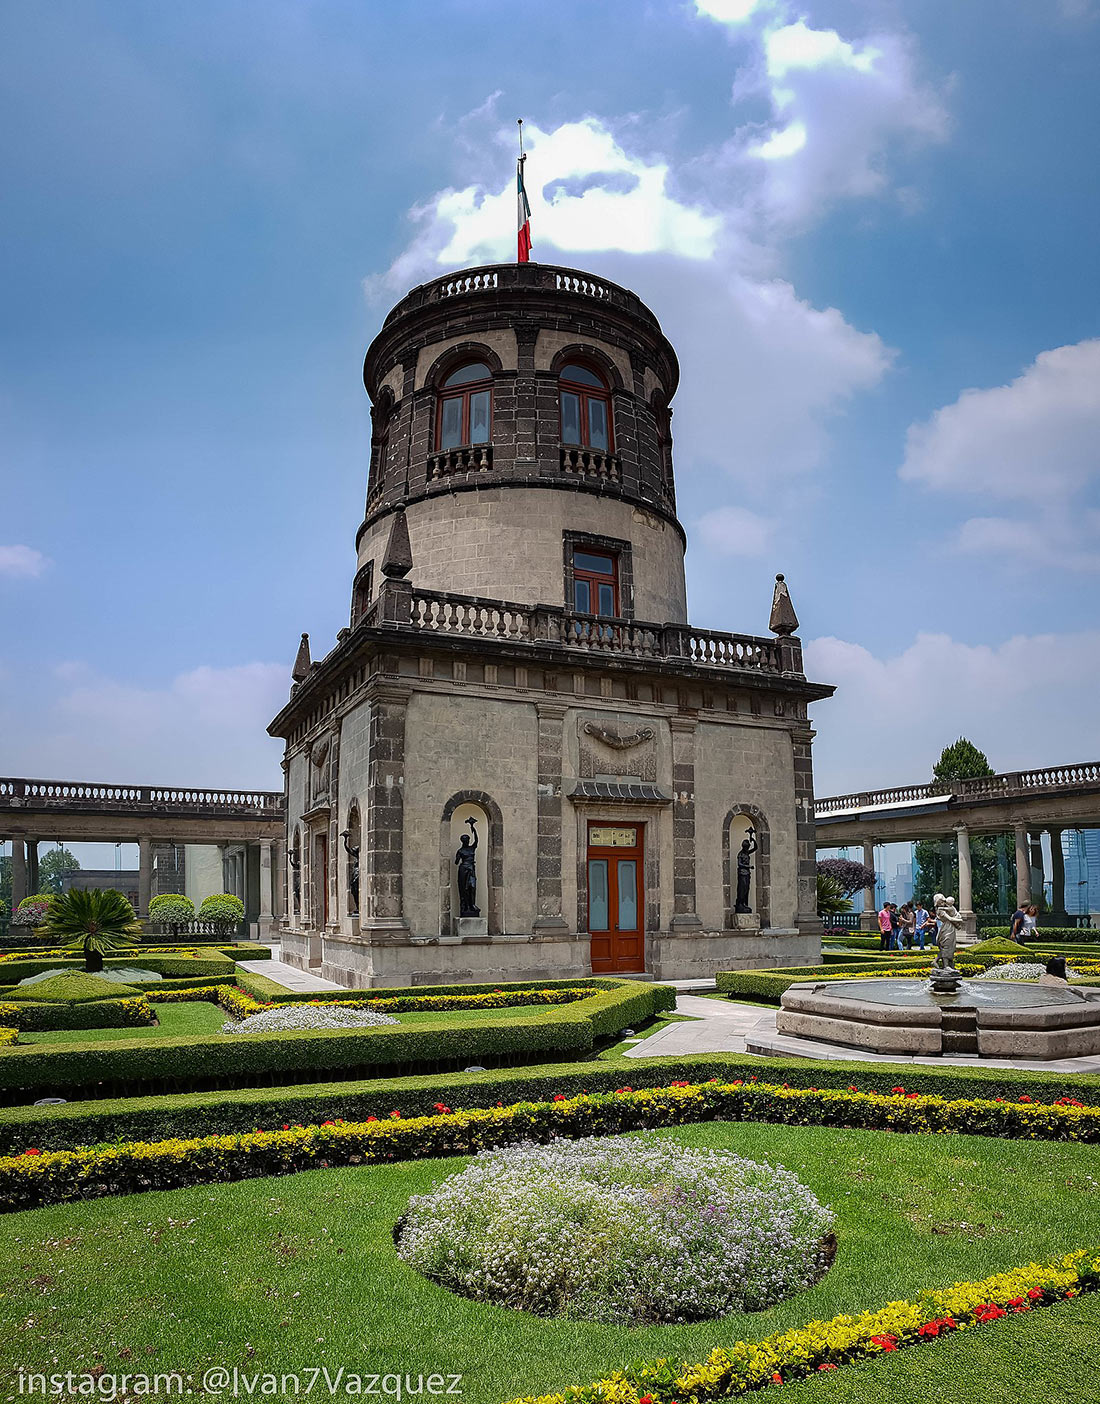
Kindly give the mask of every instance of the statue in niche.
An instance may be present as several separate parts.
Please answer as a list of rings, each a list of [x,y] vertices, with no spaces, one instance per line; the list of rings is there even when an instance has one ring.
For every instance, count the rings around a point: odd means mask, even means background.
[[[350,900],[350,912],[358,915],[360,907],[360,845],[352,845],[350,841],[351,837],[351,829],[342,832],[341,836],[343,840],[345,851],[349,857],[348,874],[348,885]]]
[[[300,854],[296,846],[288,851],[288,857],[292,872],[293,909],[296,913],[300,907],[301,891]]]
[[[471,836],[462,835],[459,848],[454,861],[458,868],[457,881],[460,906],[459,918],[478,917],[482,914],[476,904],[476,895],[477,885],[475,856],[478,845],[478,838],[475,819],[471,817],[466,821],[471,830]]]
[[[751,825],[746,832],[747,836],[743,841],[737,856],[737,874],[735,912],[739,914],[748,914],[753,911],[749,903],[750,884],[752,873],[751,856],[757,852],[757,845],[754,829]]]

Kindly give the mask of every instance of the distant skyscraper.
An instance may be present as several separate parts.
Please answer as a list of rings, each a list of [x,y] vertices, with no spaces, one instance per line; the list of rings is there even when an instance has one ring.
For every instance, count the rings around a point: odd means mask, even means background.
[[[1100,910],[1100,829],[1075,830],[1067,829],[1062,831],[1062,844],[1065,866],[1065,906],[1067,913],[1080,915]]]

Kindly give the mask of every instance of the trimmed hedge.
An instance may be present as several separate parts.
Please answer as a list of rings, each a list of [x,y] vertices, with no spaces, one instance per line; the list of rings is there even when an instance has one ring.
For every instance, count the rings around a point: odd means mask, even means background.
[[[121,957],[113,957],[103,960],[104,969],[131,968],[143,968],[167,976],[186,977],[190,975],[232,977],[235,963],[225,956],[211,952],[196,956],[148,954],[136,949],[131,954]],[[67,958],[36,958],[0,963],[0,977],[6,984],[17,985],[22,979],[39,974],[51,969],[82,969],[84,965],[83,957]]]
[[[1035,932],[1036,939],[1028,944],[1038,946],[1048,941],[1090,944],[1100,942],[1100,929],[1091,927],[1080,928],[1074,927],[1069,928],[1051,927],[1040,925]],[[983,928],[982,934],[983,938],[1009,938],[1011,929],[1008,925]]]
[[[293,1173],[312,1168],[473,1154],[492,1147],[717,1121],[853,1128],[920,1134],[952,1133],[1087,1143],[1100,1143],[1100,1108],[1080,1104],[1042,1105],[887,1094],[781,1087],[777,1085],[716,1082],[637,1091],[623,1087],[612,1093],[457,1112],[438,1102],[435,1115],[407,1120],[397,1117],[360,1123],[338,1122],[197,1139],[123,1143],[82,1150],[44,1152],[36,1146],[0,1161],[0,1210],[17,1210],[90,1197]]]
[[[245,1039],[216,1036],[114,1042],[108,1045],[76,1044],[8,1049],[0,1055],[0,1099],[11,1102],[80,1091],[86,1095],[115,1097],[154,1092],[323,1079],[390,1067],[406,1071],[451,1068],[470,1063],[538,1062],[566,1052],[581,1057],[600,1039],[674,1005],[675,993],[670,987],[625,981],[603,984],[592,997],[567,1006],[546,1008],[520,1019],[485,1020],[476,1024],[425,1023],[410,1026],[252,1034]]]
[[[523,1101],[543,1102],[587,1092],[613,1092],[627,1082],[633,1089],[662,1088],[672,1083],[763,1079],[795,1087],[892,1093],[896,1090],[961,1099],[1029,1099],[1045,1105],[1065,1096],[1100,1107],[1100,1075],[1051,1073],[948,1065],[939,1066],[760,1057],[733,1053],[498,1069],[485,1072],[385,1077],[347,1082],[186,1093],[108,1101],[72,1102],[65,1106],[0,1108],[0,1153],[19,1153],[31,1145],[41,1149],[60,1149],[120,1140],[243,1133],[261,1126],[389,1117],[396,1109],[406,1118],[433,1114],[441,1101],[457,1109],[486,1108]]]
[[[116,999],[103,999],[82,1003],[42,1002],[0,1003],[0,1024],[24,1032],[36,1032],[149,1026],[155,1022],[155,1015],[145,996],[139,995]]]

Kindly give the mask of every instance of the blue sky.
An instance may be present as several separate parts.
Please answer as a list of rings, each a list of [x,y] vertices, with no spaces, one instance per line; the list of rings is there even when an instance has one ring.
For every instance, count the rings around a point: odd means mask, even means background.
[[[965,731],[1004,769],[1097,756],[1100,362],[1097,259],[1100,7],[1086,0],[804,0],[621,0],[522,7],[501,3],[105,3],[0,4],[1,239],[0,296],[0,773],[145,782],[279,785],[278,750],[263,728],[283,699],[300,630],[322,654],[346,620],[370,431],[361,357],[386,308],[410,285],[452,267],[512,256],[515,116],[528,120],[535,258],[593,269],[636,288],[663,320],[685,371],[673,428],[694,622],[762,633],[776,570],[789,578],[812,673],[840,689],[816,710],[818,791],[920,780],[943,745]]]

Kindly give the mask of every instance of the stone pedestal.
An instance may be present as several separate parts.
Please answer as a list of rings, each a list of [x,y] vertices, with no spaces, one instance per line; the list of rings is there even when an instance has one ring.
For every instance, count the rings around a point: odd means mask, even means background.
[[[461,941],[475,938],[488,938],[488,917],[457,917],[454,923],[455,934]]]
[[[728,911],[725,918],[725,926],[727,930],[741,932],[748,934],[758,934],[761,928],[759,916],[755,913],[740,913],[733,911]]]

